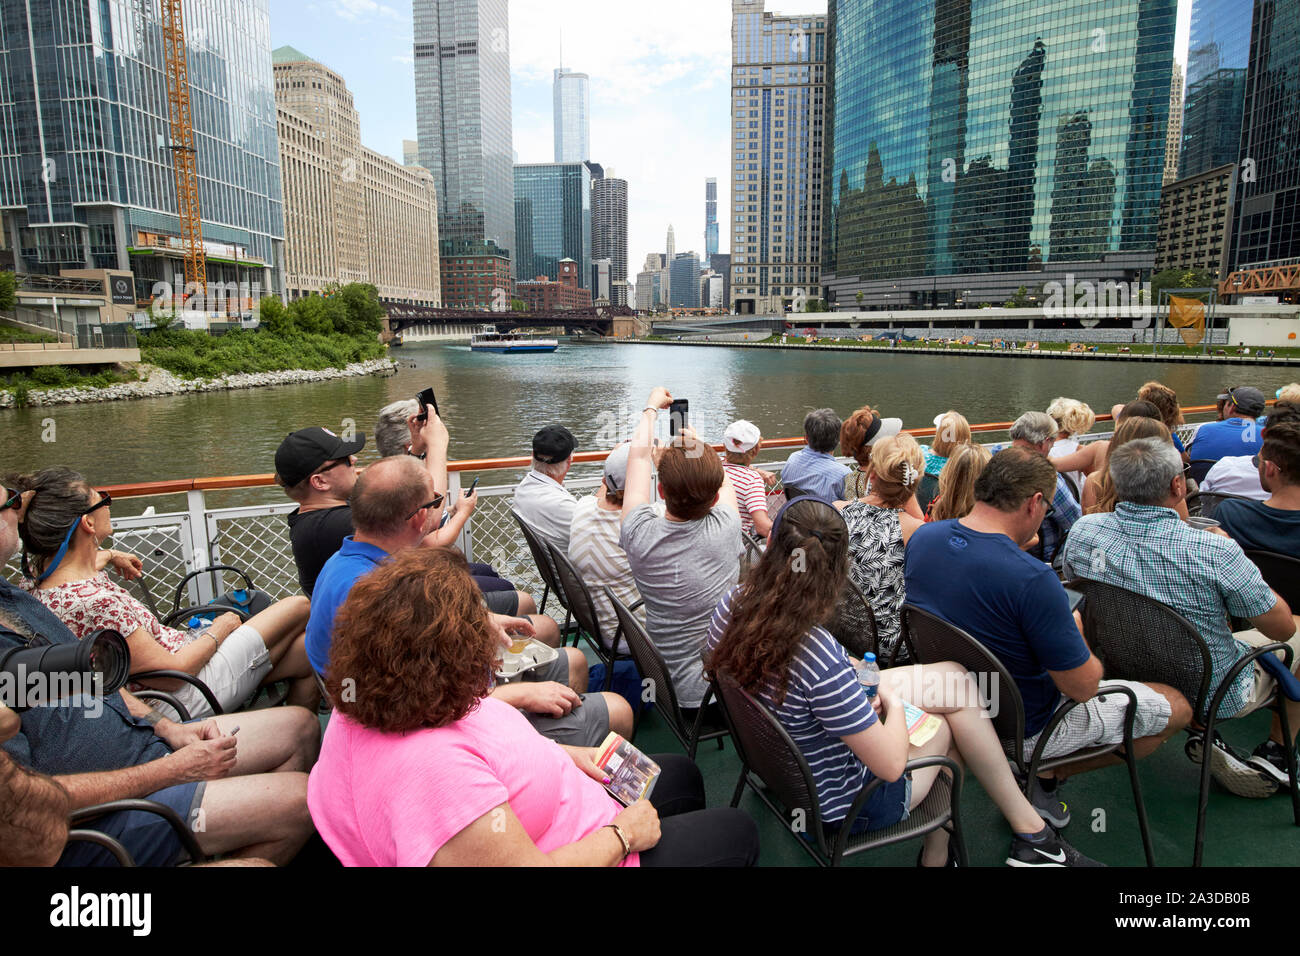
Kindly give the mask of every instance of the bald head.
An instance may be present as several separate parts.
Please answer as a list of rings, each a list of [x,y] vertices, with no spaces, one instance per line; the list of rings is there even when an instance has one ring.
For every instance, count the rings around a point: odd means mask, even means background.
[[[357,480],[350,499],[354,527],[358,533],[369,538],[394,536],[402,532],[412,514],[433,497],[433,480],[422,463],[410,456],[398,456],[383,459],[367,468]]]

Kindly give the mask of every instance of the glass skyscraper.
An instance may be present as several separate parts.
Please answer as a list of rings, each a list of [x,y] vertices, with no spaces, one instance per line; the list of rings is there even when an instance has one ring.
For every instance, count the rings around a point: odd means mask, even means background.
[[[705,243],[706,251],[706,257],[710,258],[717,254],[719,246],[719,230],[717,218],[717,178],[707,178],[706,183]]]
[[[1166,141],[1176,12],[1176,0],[1122,0],[1083,4],[1070,0],[830,0],[828,14],[826,145],[822,281],[838,308],[904,307],[1006,300],[1023,284],[1032,295],[1057,273],[1099,280],[1131,281],[1153,265]]]
[[[1264,262],[1300,258],[1300,0],[1258,0],[1254,5],[1242,127],[1233,261],[1236,268]]]
[[[522,164],[514,166],[514,196],[517,278],[524,281],[542,275],[554,280],[558,279],[558,262],[567,257],[576,263],[579,285],[590,290],[592,252],[591,213],[592,175],[587,163],[568,163]]]
[[[180,295],[184,273],[173,166],[159,6],[126,0],[6,0],[0,7],[0,200],[18,271],[55,274],[62,269],[92,268],[134,271],[137,298],[150,298],[155,280],[169,282]],[[257,283],[262,293],[282,291],[284,225],[267,0],[187,0],[184,15],[203,238],[206,246],[209,281]]]
[[[481,249],[484,239],[505,251],[514,251],[514,221],[512,121],[507,0],[413,0],[415,93],[420,164],[434,175],[439,209],[439,232],[444,251]]]
[[[1183,141],[1179,175],[1182,179],[1237,161],[1240,143],[1247,68],[1249,57],[1253,0],[1195,0],[1192,10],[1188,59],[1187,89],[1184,112]]]
[[[554,70],[553,92],[554,162],[582,162],[590,159],[589,132],[590,101],[589,96],[589,78],[587,74],[568,71],[562,68]]]
[[[616,305],[628,305],[627,282],[627,257],[628,185],[625,179],[602,177],[592,182],[592,260],[608,259],[610,263],[610,303]]]

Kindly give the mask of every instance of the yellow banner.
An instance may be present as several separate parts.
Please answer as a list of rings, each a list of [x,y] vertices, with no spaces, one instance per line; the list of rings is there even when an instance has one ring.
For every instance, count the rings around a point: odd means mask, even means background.
[[[1178,329],[1186,345],[1190,347],[1196,346],[1203,341],[1205,332],[1205,305],[1197,299],[1175,296],[1169,296],[1170,308],[1168,323]]]

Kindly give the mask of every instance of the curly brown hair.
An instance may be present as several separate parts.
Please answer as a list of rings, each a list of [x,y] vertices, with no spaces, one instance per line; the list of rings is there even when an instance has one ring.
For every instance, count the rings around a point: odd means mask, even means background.
[[[326,686],[339,711],[368,728],[395,733],[443,726],[463,719],[491,689],[491,678],[498,652],[481,595],[470,576],[464,555],[448,549],[417,547],[401,551],[356,581],[334,620]]]
[[[708,668],[728,671],[742,687],[752,692],[769,687],[778,705],[785,698],[791,661],[809,627],[828,623],[848,577],[848,531],[841,514],[825,502],[806,500],[783,508],[762,560],[750,572],[743,585],[732,598],[730,621],[708,660]]]

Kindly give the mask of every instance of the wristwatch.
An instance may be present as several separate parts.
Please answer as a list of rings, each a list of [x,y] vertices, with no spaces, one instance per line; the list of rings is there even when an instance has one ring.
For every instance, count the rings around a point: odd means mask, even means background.
[[[621,859],[625,860],[630,854],[631,850],[630,841],[617,823],[609,823],[602,828],[609,828],[613,829],[620,841],[623,847],[623,853]]]

